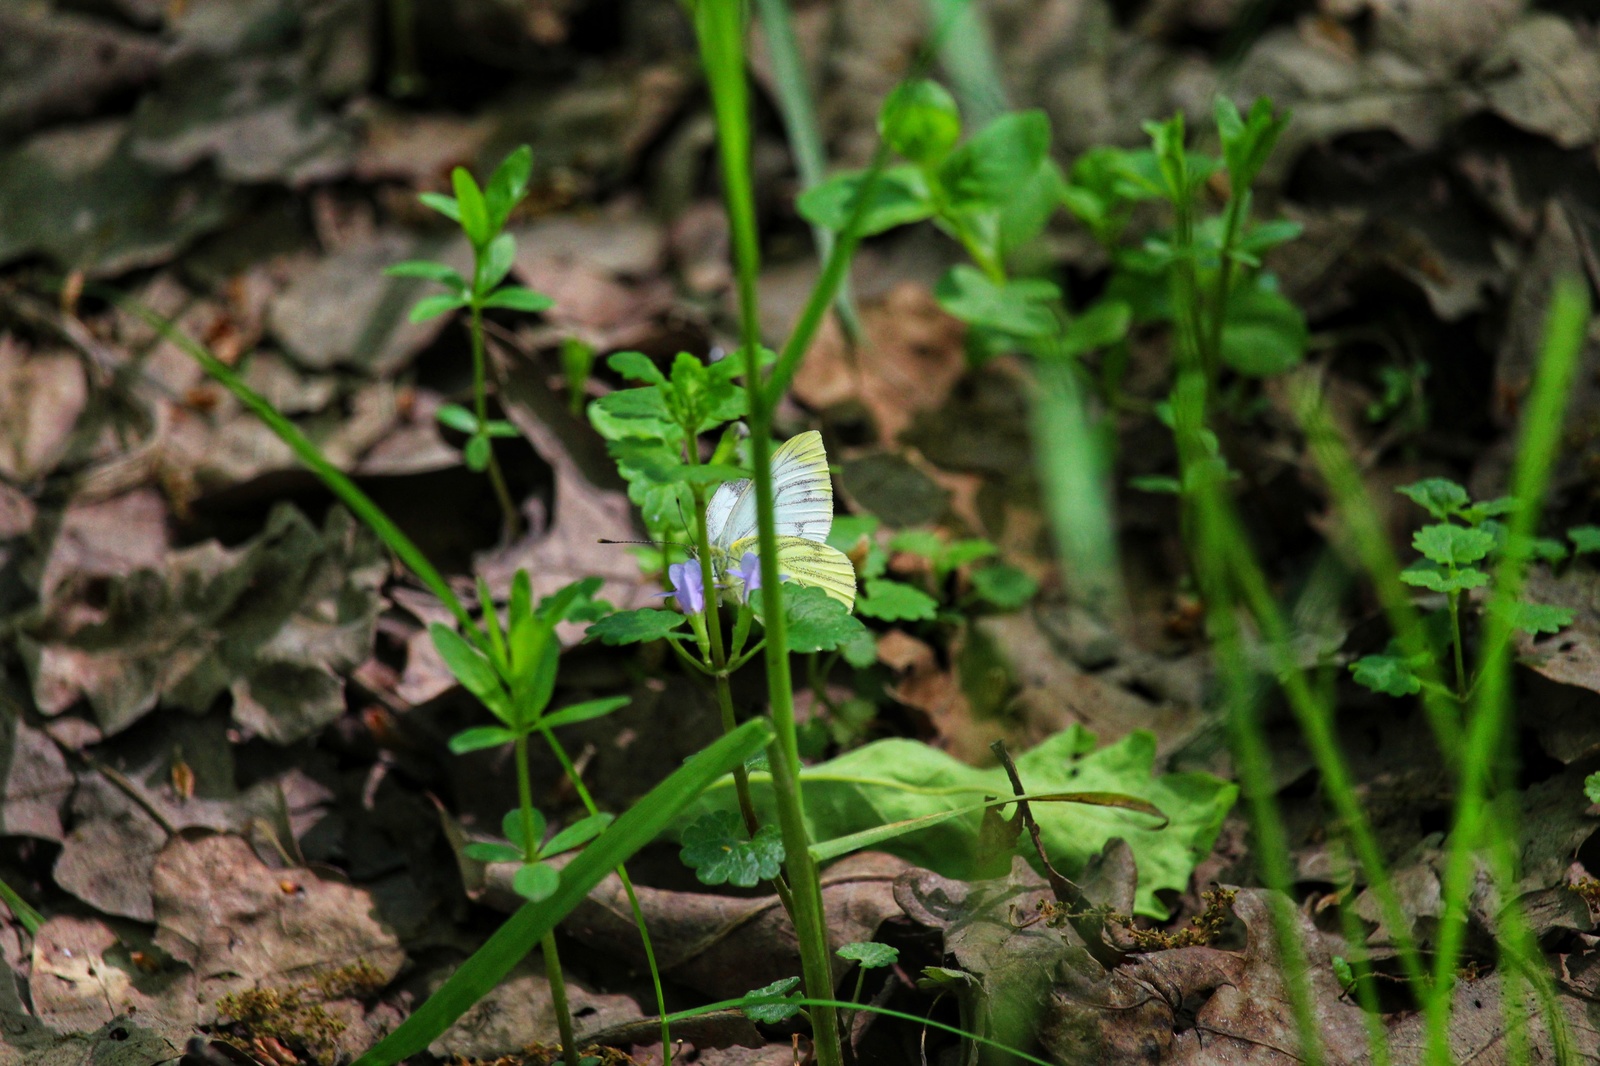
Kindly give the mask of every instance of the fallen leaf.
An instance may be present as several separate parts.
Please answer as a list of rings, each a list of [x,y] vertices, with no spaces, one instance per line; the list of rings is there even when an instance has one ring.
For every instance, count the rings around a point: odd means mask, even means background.
[[[67,351],[33,352],[9,333],[0,333],[0,466],[0,475],[16,482],[30,482],[49,472],[62,458],[87,401],[87,380],[81,358]]]
[[[1492,110],[1515,125],[1551,139],[1563,147],[1572,148],[1594,143],[1600,136],[1600,50],[1591,33],[1585,38],[1570,21],[1551,13],[1533,13],[1496,38],[1496,46],[1483,61],[1484,93]]]
[[[514,1054],[536,1039],[558,1043],[556,1016],[542,956],[524,961],[429,1045],[428,1052],[441,1058],[483,1060]],[[586,1028],[615,1026],[643,1017],[639,1004],[627,995],[596,992],[569,973],[565,983],[568,1007],[575,1022]],[[443,974],[434,983],[442,982]]]
[[[153,970],[148,972],[133,961],[132,950],[112,928],[96,918],[64,916],[52,917],[38,933],[34,943],[30,993],[38,1018],[57,1032],[89,1032],[122,1016],[135,1015],[144,1023],[174,1030],[189,1027],[197,1022],[194,975],[188,967],[157,956]]]
[[[0,833],[9,836],[26,836],[59,842],[63,839],[61,810],[76,781],[55,743],[44,733],[29,726],[17,716],[0,715]]]

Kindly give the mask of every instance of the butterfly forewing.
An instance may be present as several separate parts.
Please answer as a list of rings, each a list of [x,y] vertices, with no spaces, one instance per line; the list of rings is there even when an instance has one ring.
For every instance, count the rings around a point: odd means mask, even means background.
[[[712,545],[725,551],[736,541],[755,535],[757,526],[757,515],[752,480],[742,479],[721,484],[714,493],[707,507],[707,530]]]
[[[819,432],[809,431],[791,438],[775,452],[772,463],[777,533],[781,536],[792,536],[819,543],[825,542],[831,527],[833,512],[832,488],[826,455]]]

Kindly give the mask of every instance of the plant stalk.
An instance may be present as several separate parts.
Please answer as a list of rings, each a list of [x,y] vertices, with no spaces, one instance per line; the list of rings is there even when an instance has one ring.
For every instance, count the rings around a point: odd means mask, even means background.
[[[486,471],[502,512],[502,539],[509,544],[514,538],[520,524],[519,516],[495,454],[492,439],[486,434],[487,418],[486,362],[482,309],[475,300],[471,305],[469,327],[473,365],[473,386],[474,412],[480,432],[488,443]]]

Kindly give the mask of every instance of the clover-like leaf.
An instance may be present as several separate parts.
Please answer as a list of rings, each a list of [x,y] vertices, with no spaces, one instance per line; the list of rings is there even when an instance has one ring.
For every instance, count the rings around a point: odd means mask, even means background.
[[[780,873],[785,854],[780,832],[775,824],[761,827],[753,839],[746,837],[740,815],[730,811],[715,811],[702,816],[683,830],[680,856],[685,865],[695,870],[698,881],[708,885],[731,883],[740,887],[752,887],[761,880],[770,880]]]
[[[653,641],[664,638],[687,623],[687,616],[679,612],[654,609],[640,609],[615,613],[592,624],[586,632],[585,641],[597,640],[609,645],[621,645]]]
[[[885,621],[931,620],[936,616],[938,604],[936,600],[923,591],[905,583],[883,578],[874,578],[865,582],[863,590],[857,601],[857,610],[863,616]]]
[[[521,848],[526,853],[537,854],[547,827],[547,822],[542,812],[535,808],[531,812],[531,825],[525,834],[521,808],[514,808],[503,816],[501,826],[503,836],[515,846]]]
[[[765,987],[748,991],[744,998],[759,998],[784,997],[784,1001],[748,1005],[742,1008],[747,1017],[756,1022],[767,1024],[777,1024],[794,1017],[803,1008],[798,1001],[801,997],[795,991],[801,982],[799,977],[789,977],[774,982]]]
[[[875,942],[856,942],[841,946],[836,952],[839,957],[859,963],[862,969],[880,968],[894,964],[898,960],[899,954],[897,949],[889,945]]]
[[[1396,697],[1414,695],[1421,690],[1421,680],[1412,671],[1404,659],[1396,655],[1366,655],[1349,666],[1356,682],[1373,691]]]
[[[1405,496],[1425,509],[1435,518],[1443,520],[1456,515],[1469,505],[1470,499],[1465,488],[1451,480],[1443,478],[1429,478],[1404,486],[1397,487],[1395,491]]]
[[[1449,523],[1439,523],[1423,527],[1413,536],[1413,547],[1427,559],[1441,566],[1452,567],[1466,566],[1484,559],[1495,547],[1496,539],[1489,531],[1465,527]]]

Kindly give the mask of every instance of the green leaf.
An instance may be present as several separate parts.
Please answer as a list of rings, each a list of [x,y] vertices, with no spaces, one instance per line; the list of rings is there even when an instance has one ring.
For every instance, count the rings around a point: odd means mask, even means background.
[[[1421,681],[1412,671],[1404,659],[1395,655],[1366,655],[1349,666],[1356,682],[1373,691],[1395,697],[1414,695],[1421,690]]]
[[[543,716],[538,723],[539,728],[549,730],[601,717],[627,705],[631,697],[623,696],[599,698],[575,704]],[[680,619],[687,616],[678,615]]]
[[[501,438],[506,439],[519,437],[520,433],[511,422],[499,419],[492,419],[484,423],[483,429],[486,436],[493,438]]]
[[[904,166],[885,168],[873,184],[871,197],[859,227],[860,236],[872,236],[897,227],[929,218],[933,213],[933,205],[924,175],[915,167]],[[848,225],[868,173],[864,171],[851,171],[835,175],[802,193],[796,202],[797,210],[807,221],[837,233]]]
[[[473,751],[502,746],[513,742],[517,739],[518,733],[503,727],[485,726],[466,729],[452,736],[448,743],[449,750],[454,754],[460,755]]]
[[[492,842],[471,842],[462,847],[462,854],[466,857],[481,863],[522,862],[525,857],[523,852],[511,844]]]
[[[544,836],[547,826],[547,820],[538,809],[531,809],[531,834],[525,834],[520,809],[514,808],[503,815],[501,825],[503,835],[516,846],[523,848],[525,852],[537,853],[538,847]]]
[[[857,602],[857,611],[863,616],[885,621],[931,620],[937,615],[938,602],[926,593],[910,585],[888,579],[874,578],[866,581]]]
[[[491,446],[487,436],[477,435],[466,441],[463,454],[466,464],[469,469],[476,472],[482,472],[487,468],[491,454]]]
[[[526,143],[514,150],[500,163],[491,176],[485,191],[485,201],[491,229],[496,230],[503,228],[511,213],[525,195],[532,168],[532,150]]]
[[[1130,488],[1140,491],[1155,494],[1163,494],[1180,495],[1182,491],[1182,485],[1178,478],[1164,475],[1145,475],[1130,478],[1128,482]]]
[[[1555,634],[1572,623],[1575,613],[1572,609],[1560,606],[1527,602],[1516,602],[1511,605],[1510,625],[1530,635]]]
[[[1121,300],[1102,299],[1069,321],[1061,335],[1061,348],[1066,356],[1076,356],[1107,347],[1120,342],[1126,337],[1132,321],[1132,313],[1129,305]]]
[[[1456,593],[1484,586],[1489,582],[1488,574],[1475,568],[1460,569],[1453,574],[1447,571],[1420,566],[1403,570],[1399,576],[1402,581],[1412,586],[1424,588],[1437,593]]]
[[[1247,116],[1242,116],[1231,100],[1219,95],[1216,100],[1214,109],[1233,196],[1238,199],[1247,194],[1289,120],[1289,114],[1274,115],[1272,102],[1264,96],[1255,100]]]
[[[958,142],[961,132],[961,119],[955,100],[941,85],[926,79],[916,79],[900,83],[887,97],[879,113],[878,126],[880,134],[893,150],[923,167],[936,167]]]
[[[493,714],[509,725],[513,723],[512,711],[508,695],[492,665],[484,655],[448,626],[436,622],[428,628],[436,650],[459,683],[482,702]]]
[[[943,555],[946,549],[946,542],[937,532],[927,529],[912,529],[899,532],[890,537],[888,546],[891,551],[919,556],[931,563],[937,562]]]
[[[641,609],[615,613],[591,625],[584,636],[586,641],[598,640],[609,645],[623,645],[658,640],[683,627],[688,617],[680,612],[655,609]]]
[[[476,181],[466,169],[458,166],[451,172],[452,183],[459,212],[459,222],[464,232],[474,247],[480,248],[487,244],[492,234],[484,198]]]
[[[441,293],[425,297],[412,306],[408,315],[409,322],[420,323],[464,306],[468,303],[468,297],[461,293]]]
[[[763,719],[750,720],[693,756],[634,805],[564,868],[557,891],[541,903],[530,902],[519,909],[404,1022],[359,1058],[353,1066],[390,1066],[421,1053],[473,1005],[489,993],[605,876],[652,840],[709,786],[772,741],[772,729]]]
[[[1049,336],[1057,332],[1059,326],[1056,309],[1061,299],[1059,287],[1042,279],[1020,279],[998,284],[970,265],[959,264],[948,270],[935,287],[935,295],[941,307],[950,314],[970,324],[985,326],[1019,337],[1034,338]]]
[[[464,293],[467,289],[466,281],[457,271],[446,264],[428,260],[408,260],[386,266],[383,272],[386,277],[417,278],[438,282],[456,291]]]
[[[949,543],[935,560],[935,568],[941,577],[963,566],[998,554],[998,547],[989,540],[978,538],[967,538]]]
[[[439,423],[447,427],[469,435],[476,434],[478,427],[478,421],[473,412],[460,404],[448,403],[440,406],[436,414],[436,418]]]
[[[784,582],[782,590],[790,651],[800,654],[831,650],[858,638],[866,629],[843,605],[819,588]],[[752,604],[757,617],[761,617],[764,599],[757,597]]]
[[[675,443],[680,440],[682,433],[666,404],[662,389],[653,387],[618,390],[596,399],[587,408],[590,421],[597,431],[609,441],[634,438]]]
[[[1454,481],[1443,478],[1428,478],[1408,485],[1399,487],[1395,490],[1425,509],[1435,518],[1442,521],[1460,513],[1471,502],[1466,489]]]
[[[554,895],[560,884],[560,873],[553,867],[545,863],[524,864],[513,876],[512,888],[518,895],[531,902],[537,903],[548,899]]]
[[[959,208],[977,206],[1002,207],[1036,176],[1047,159],[1050,141],[1050,123],[1043,111],[1032,110],[1005,114],[992,121],[946,159],[939,171],[940,181],[953,204]]]
[[[877,642],[870,630],[864,627],[857,635],[839,645],[839,650],[847,663],[857,669],[864,669],[874,664],[877,660]]]
[[[478,263],[478,271],[475,278],[474,291],[481,296],[491,293],[508,274],[515,262],[516,241],[511,233],[499,233],[490,242]]]
[[[778,1024],[797,1016],[803,1008],[800,994],[795,991],[800,984],[800,977],[791,977],[778,980],[767,986],[747,992],[744,999],[784,997],[783,1001],[751,1004],[742,1007],[743,1012],[753,1021],[764,1024]]]
[[[1450,523],[1440,523],[1423,527],[1414,534],[1413,547],[1427,559],[1441,566],[1452,567],[1466,566],[1484,559],[1495,548],[1495,537],[1486,530],[1468,528]]]
[[[561,830],[539,849],[539,854],[543,857],[551,857],[582,846],[592,840],[615,820],[611,814],[602,812],[590,815],[575,822]]]
[[[740,887],[752,887],[762,880],[771,880],[781,872],[785,849],[777,825],[763,825],[752,839],[746,837],[740,816],[730,811],[713,811],[696,820],[683,830],[680,857],[684,864],[695,871],[698,881],[709,886],[730,883]]]
[[[970,576],[974,592],[982,599],[1001,610],[1012,611],[1019,609],[1031,600],[1038,592],[1038,583],[1025,572],[1011,565],[1001,563],[977,569]]]
[[[1034,810],[1046,852],[1067,876],[1076,876],[1111,837],[1123,837],[1132,847],[1139,867],[1136,912],[1164,919],[1168,912],[1156,894],[1167,889],[1183,892],[1195,863],[1207,854],[1238,791],[1233,784],[1206,773],[1153,774],[1157,751],[1155,735],[1141,729],[1091,754],[1093,736],[1075,724],[1015,758],[1020,776],[1034,792],[1115,792],[1139,798],[1172,816],[1166,828],[1156,829],[1118,809],[1064,804],[1041,804]],[[837,758],[802,770],[806,823],[811,841],[826,841],[893,822],[968,806],[988,795],[1009,795],[1012,790],[1002,767],[975,768],[918,741],[894,739],[869,743]],[[886,850],[952,878],[965,879],[976,873],[978,818],[955,818],[882,844]],[[731,781],[706,794],[684,823],[712,809],[738,810]],[[768,819],[773,811],[769,781],[752,780],[759,818]]]
[[[876,516],[868,514],[856,515],[839,515],[835,517],[827,539],[828,545],[848,555],[859,551],[864,541],[866,545],[866,554],[864,562],[858,566],[858,571],[863,578],[879,577],[887,567],[888,555],[877,543],[875,536],[880,524]]]
[[[460,208],[455,198],[444,194],[429,192],[425,192],[418,195],[420,202],[431,209],[443,215],[451,221],[458,224],[462,221]]]
[[[1600,527],[1589,525],[1570,528],[1567,535],[1573,544],[1573,555],[1589,554],[1600,552]]]
[[[663,386],[667,384],[667,378],[649,356],[637,351],[626,351],[616,353],[608,357],[607,362],[610,368],[625,379]]]
[[[1228,301],[1222,332],[1221,355],[1229,367],[1242,374],[1261,377],[1283,372],[1300,364],[1310,336],[1303,314],[1296,305],[1274,290],[1254,284],[1234,291]]]
[[[895,964],[899,957],[899,951],[892,946],[875,942],[856,942],[841,946],[836,952],[839,957],[857,962],[863,970],[885,967]]]
[[[553,298],[522,286],[507,286],[494,290],[483,302],[484,308],[498,308],[533,313],[540,313],[548,310],[554,306]]]
[[[1584,786],[1585,797],[1593,804],[1600,804],[1600,772],[1590,773],[1585,779]]]

